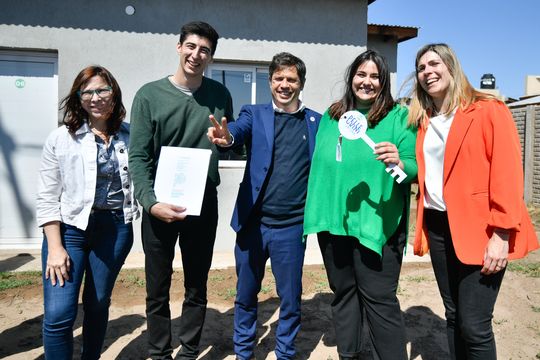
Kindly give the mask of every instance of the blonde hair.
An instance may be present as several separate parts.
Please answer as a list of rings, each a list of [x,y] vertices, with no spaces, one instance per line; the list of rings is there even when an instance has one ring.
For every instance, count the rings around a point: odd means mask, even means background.
[[[415,63],[415,70],[414,83],[412,90],[408,121],[409,125],[420,126],[425,126],[427,118],[429,113],[433,112],[435,106],[432,98],[422,87],[418,80],[418,66],[420,58],[429,51],[436,53],[441,59],[448,69],[450,76],[450,83],[447,90],[448,94],[445,106],[446,116],[459,106],[461,109],[465,109],[475,102],[481,100],[495,100],[496,98],[492,95],[475,90],[470,83],[464,73],[455,53],[447,44],[441,43],[424,45],[417,53]]]

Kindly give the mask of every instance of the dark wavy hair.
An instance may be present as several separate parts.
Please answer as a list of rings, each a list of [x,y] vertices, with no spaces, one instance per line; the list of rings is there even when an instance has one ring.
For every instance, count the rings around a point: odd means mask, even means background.
[[[194,21],[186,24],[182,26],[179,41],[181,45],[189,35],[194,34],[200,37],[208,39],[210,42],[212,47],[211,50],[211,55],[214,55],[217,47],[219,36],[217,32],[212,26],[205,22],[199,21]]]
[[[356,108],[356,97],[352,88],[353,79],[359,66],[368,61],[373,61],[377,67],[379,75],[379,81],[381,88],[372,105],[367,116],[368,121],[370,126],[374,126],[386,116],[390,112],[394,105],[394,101],[391,94],[391,88],[388,64],[383,56],[376,51],[372,50],[367,50],[356,57],[347,69],[345,77],[345,92],[342,98],[330,106],[329,113],[332,119],[338,120],[346,112]]]
[[[273,56],[272,60],[269,67],[269,80],[271,81],[274,72],[281,70],[285,67],[295,67],[301,83],[302,88],[304,86],[306,78],[306,67],[303,61],[299,58],[287,52],[282,52]]]
[[[112,93],[111,104],[113,109],[107,121],[107,132],[109,135],[114,134],[118,131],[126,115],[126,111],[122,101],[122,96],[120,88],[117,82],[111,73],[103,67],[98,65],[92,65],[81,70],[75,79],[70,91],[67,96],[62,99],[60,103],[60,110],[64,110],[63,118],[63,122],[70,133],[74,134],[88,119],[88,114],[82,107],[78,91],[87,84],[92,77],[99,76],[112,88]]]

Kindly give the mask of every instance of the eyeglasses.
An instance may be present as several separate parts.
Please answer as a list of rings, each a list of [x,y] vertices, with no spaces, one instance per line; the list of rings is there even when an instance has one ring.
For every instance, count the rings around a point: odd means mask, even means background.
[[[100,99],[106,98],[112,95],[112,89],[111,87],[108,87],[99,89],[92,90],[78,91],[77,93],[81,100],[86,101],[90,101],[95,93]]]

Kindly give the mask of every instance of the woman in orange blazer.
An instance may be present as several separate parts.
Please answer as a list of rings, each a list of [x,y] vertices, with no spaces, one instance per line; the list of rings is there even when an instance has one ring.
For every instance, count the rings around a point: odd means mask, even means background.
[[[508,260],[522,257],[538,247],[538,241],[523,199],[523,175],[520,144],[513,118],[505,105],[491,96],[474,90],[464,74],[454,52],[445,44],[431,44],[423,47],[416,55],[416,78],[408,120],[419,127],[416,152],[418,165],[419,192],[414,253],[423,256],[429,249],[435,275],[445,308],[450,355],[452,359],[496,359],[496,347],[491,323],[494,306]]]

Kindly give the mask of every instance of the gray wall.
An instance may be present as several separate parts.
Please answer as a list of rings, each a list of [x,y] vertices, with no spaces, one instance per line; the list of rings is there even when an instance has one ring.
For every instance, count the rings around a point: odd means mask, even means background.
[[[381,35],[372,35],[368,37],[367,47],[370,49],[375,50],[385,56],[388,63],[390,75],[391,83],[391,92],[395,99],[395,97],[399,96],[399,89],[397,85],[397,60],[398,44],[397,39]]]
[[[350,0],[328,1],[323,0],[271,1],[254,0],[250,1],[189,0],[185,1],[165,0],[157,2],[149,0],[113,1],[100,0],[85,1],[56,0],[51,2],[34,0],[23,1],[3,0],[0,15],[0,47],[23,49],[57,50],[59,57],[59,96],[66,94],[76,73],[84,66],[95,63],[105,66],[113,73],[121,85],[128,111],[135,92],[142,84],[175,72],[178,60],[175,48],[180,26],[185,22],[200,19],[211,23],[221,35],[215,59],[219,61],[234,60],[248,62],[269,61],[274,53],[286,50],[302,58],[306,63],[308,69],[306,85],[303,98],[307,105],[321,112],[340,95],[342,88],[341,80],[344,69],[356,55],[366,48],[367,36],[367,0]],[[124,8],[131,4],[137,9],[133,16],[125,15]]]
[[[524,172],[524,197],[526,202],[535,205],[540,205],[540,136],[536,136],[540,131],[540,104],[533,104],[535,105],[520,106],[513,107],[510,109],[515,121],[519,136],[522,148]]]
[[[235,0],[224,1],[214,0],[146,0],[116,1],[98,0],[89,1],[63,0],[48,1],[38,0],[3,0],[0,13],[0,49],[50,51],[58,54],[58,94],[61,99],[68,91],[76,74],[84,67],[90,64],[104,65],[114,74],[122,89],[125,105],[129,113],[134,95],[143,84],[175,72],[178,64],[178,56],[175,49],[181,25],[192,20],[203,20],[213,25],[221,36],[214,60],[221,62],[267,63],[276,52],[288,51],[303,59],[307,67],[307,80],[302,99],[310,107],[321,112],[342,95],[344,70],[359,53],[366,49],[367,37],[367,0],[343,0],[331,1],[319,0],[273,1],[253,0],[249,1]],[[220,217],[216,250],[231,250],[235,235],[228,225],[243,169],[221,168],[222,184],[219,189]],[[135,6],[136,12],[131,16],[126,15],[124,10],[127,5]]]

